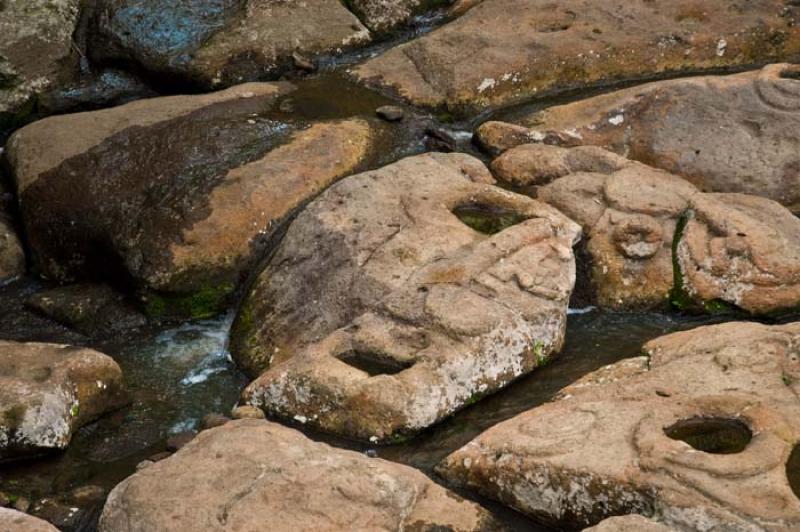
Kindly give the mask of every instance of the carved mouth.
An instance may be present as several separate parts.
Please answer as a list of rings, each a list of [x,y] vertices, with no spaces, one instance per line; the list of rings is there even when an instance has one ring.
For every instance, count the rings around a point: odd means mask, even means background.
[[[738,419],[717,417],[695,417],[679,421],[671,426],[664,429],[665,434],[672,439],[685,442],[695,449],[704,452],[712,454],[734,454],[743,452],[752,439],[752,432],[746,423]]]

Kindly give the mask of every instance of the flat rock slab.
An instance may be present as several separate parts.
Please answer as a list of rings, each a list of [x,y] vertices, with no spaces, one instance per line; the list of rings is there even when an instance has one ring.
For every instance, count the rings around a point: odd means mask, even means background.
[[[58,532],[58,529],[45,521],[18,511],[0,507],[0,531],[7,532]]]
[[[27,126],[12,136],[7,153],[15,182],[35,269],[48,278],[65,282],[114,274],[132,277],[148,295],[148,310],[152,315],[177,314],[199,317],[213,313],[236,287],[265,246],[272,231],[296,209],[334,181],[353,172],[371,152],[381,127],[378,120],[351,119],[310,123],[295,119],[277,120],[268,115],[279,99],[295,90],[289,83],[246,84],[212,94],[155,98],[101,111],[52,117]]]
[[[122,372],[119,366],[109,357],[94,350],[64,345],[36,343],[23,343],[0,341],[0,461],[53,450],[61,450],[67,447],[74,432],[82,426],[94,420],[104,413],[122,407],[126,402]]]
[[[605,520],[593,527],[585,529],[584,532],[674,532],[674,529],[651,520],[639,515],[628,515],[626,516],[612,517]]]
[[[658,338],[643,346],[646,356],[625,360],[590,374],[560,392],[555,400],[493,427],[443,461],[437,470],[455,485],[472,488],[530,515],[558,525],[590,525],[610,516],[631,513],[658,516],[658,521],[681,530],[791,531],[800,528],[800,501],[789,480],[789,474],[797,478],[797,464],[789,465],[790,455],[800,440],[800,349],[800,323],[772,326],[743,322],[699,328]]]
[[[293,223],[269,264],[254,282],[239,311],[233,327],[231,349],[236,362],[252,376],[266,371],[243,392],[243,402],[260,407],[272,414],[359,439],[380,442],[398,441],[436,422],[543,364],[562,347],[567,305],[575,280],[573,248],[579,228],[551,207],[494,186],[488,170],[476,159],[463,154],[426,154],[345,179],[309,205]]]
[[[420,472],[405,466],[311,441],[297,431],[266,421],[240,420],[203,432],[177,453],[138,472],[121,483],[109,495],[98,526],[101,532],[261,531],[418,530],[484,531],[497,529],[487,511],[437,485]]]
[[[485,0],[453,22],[411,42],[394,48],[354,69],[354,75],[368,85],[394,91],[414,104],[463,111],[500,106],[570,90],[617,82],[678,73],[790,60],[800,54],[800,30],[795,22],[800,15],[795,3],[784,0],[707,0],[679,0],[668,2],[617,2],[613,6],[592,0]]]
[[[517,126],[492,123],[483,126],[477,134],[492,151],[502,151],[514,145],[535,140],[564,146],[596,145],[686,178],[705,191],[746,193],[770,198],[796,211],[800,210],[800,137],[796,134],[800,127],[800,65],[774,64],[760,70],[727,76],[694,77],[652,83],[550,108],[519,118],[519,125],[531,128],[522,134]]]
[[[92,58],[102,63],[129,62],[151,73],[166,75],[183,82],[191,82],[207,88],[232,85],[258,79],[274,79],[293,67],[292,54],[301,54],[308,57],[339,54],[344,51],[370,42],[372,37],[368,29],[338,0],[175,0],[166,5],[161,0],[98,0],[92,19],[89,49]]]
[[[768,199],[751,195],[703,193],[684,178],[627,159],[595,146],[568,148],[543,144],[523,144],[507,151],[492,162],[492,169],[499,178],[536,194],[537,198],[558,209],[581,225],[587,238],[583,242],[587,260],[587,278],[579,284],[587,303],[615,309],[650,309],[674,305],[702,310],[715,310],[732,305],[756,315],[792,309],[800,303],[800,220],[784,207]]]
[[[34,98],[70,76],[69,65],[75,62],[72,39],[79,15],[79,0],[5,0],[0,9],[0,131],[12,126],[35,106]]]

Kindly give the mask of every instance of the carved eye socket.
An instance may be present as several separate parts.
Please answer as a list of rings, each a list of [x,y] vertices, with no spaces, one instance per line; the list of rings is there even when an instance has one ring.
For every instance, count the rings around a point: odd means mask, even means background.
[[[525,221],[529,217],[513,210],[505,207],[483,203],[468,203],[455,208],[452,212],[460,221],[474,230],[483,234],[492,235],[500,232],[507,228]]]
[[[800,443],[794,447],[794,448],[787,462],[786,469],[786,473],[789,484],[796,497],[800,498]]]
[[[782,70],[779,75],[782,79],[800,80],[800,67],[795,66],[793,67],[789,67]]]
[[[671,439],[685,442],[695,449],[704,452],[712,454],[734,454],[743,452],[752,439],[752,432],[746,423],[738,419],[717,417],[696,417],[679,421],[671,426],[664,429],[665,434]]]

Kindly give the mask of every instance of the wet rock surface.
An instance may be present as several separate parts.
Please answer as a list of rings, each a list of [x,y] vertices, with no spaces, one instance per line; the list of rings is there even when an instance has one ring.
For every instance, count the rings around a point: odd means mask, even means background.
[[[514,186],[527,190],[582,225],[586,237],[583,246],[586,275],[583,297],[606,308],[665,308],[671,303],[685,309],[720,310],[727,304],[757,315],[793,309],[800,299],[796,286],[800,259],[796,252],[800,226],[798,219],[778,203],[764,198],[740,194],[704,194],[683,178],[623,158],[613,153],[594,146],[566,148],[541,144],[524,144],[507,151],[491,163],[495,175]]]
[[[310,123],[295,120],[279,121],[263,115],[295,88],[288,83],[244,85],[209,95],[169,97],[141,101],[108,110],[49,118],[21,129],[10,139],[8,154],[35,267],[42,275],[61,281],[95,277],[129,277],[146,292],[146,310],[153,316],[178,314],[202,317],[217,311],[252,266],[272,232],[292,212],[331,183],[361,166],[374,147],[381,130],[377,120],[351,119]]]
[[[30,516],[22,512],[5,508],[0,508],[0,529],[12,532],[58,532],[58,529],[53,526],[46,521],[35,517]]]
[[[544,363],[562,347],[567,302],[574,283],[574,259],[570,250],[579,229],[556,211],[536,201],[494,187],[488,171],[478,160],[462,154],[430,154],[402,160],[379,170],[350,177],[328,190],[296,219],[276,253],[249,291],[234,325],[231,348],[236,361],[253,376],[270,368],[243,392],[243,401],[284,417],[298,419],[325,430],[372,441],[390,441],[417,432]]]
[[[787,460],[800,436],[797,425],[800,355],[797,351],[798,324],[769,326],[752,323],[731,323],[668,335],[645,344],[645,356],[626,360],[592,373],[561,391],[556,400],[496,426],[447,458],[437,469],[453,484],[470,487],[520,510],[555,524],[591,525],[606,517],[628,513],[656,514],[661,522],[679,529],[794,530],[800,521],[800,504],[787,479]]]
[[[348,0],[347,4],[365,25],[371,30],[379,34],[393,29],[404,24],[408,24],[414,15],[436,6],[442,6],[452,3],[452,0]]]
[[[123,296],[106,285],[84,284],[77,284],[40,291],[30,297],[26,302],[26,306],[64,325],[90,336],[118,331],[125,331],[146,325],[146,317],[125,301]]]
[[[71,38],[78,20],[79,0],[5,0],[0,7],[0,132],[22,120],[35,106],[35,98],[60,82],[70,78],[72,65],[76,62],[77,54],[73,51]]]
[[[766,0],[755,2],[717,0],[700,3],[684,0],[662,4],[647,2],[621,2],[612,6],[587,0],[572,0],[555,4],[547,0],[484,0],[457,19],[423,37],[397,47],[357,67],[353,75],[367,84],[395,92],[414,104],[463,111],[499,106],[574,89],[660,75],[794,59],[800,51],[800,34],[793,22],[799,13],[794,3],[781,0]]]
[[[20,240],[14,227],[12,226],[10,218],[5,216],[0,205],[0,284],[10,281],[24,275],[26,268],[25,254]]]
[[[0,411],[0,461],[66,448],[75,430],[107,412],[123,406],[126,401],[121,368],[109,357],[93,350],[63,345],[36,343],[23,343],[0,341]]]
[[[344,51],[370,42],[372,37],[368,29],[338,0],[317,0],[313,2],[293,0],[179,0],[166,5],[156,0],[98,0],[92,20],[92,29],[89,47],[91,58],[100,63],[129,63],[149,73],[167,75],[182,83],[193,83],[207,88],[234,85],[238,83],[260,79],[274,79],[291,68],[293,54],[299,53],[309,57],[340,54]]]
[[[474,531],[495,529],[490,516],[486,511],[435,484],[421,473],[410,468],[350,451],[339,450],[307,439],[297,431],[264,421],[240,420],[204,432],[174,456],[149,466],[123,482],[109,495],[98,529],[105,532],[195,530],[261,530],[268,522],[270,530],[327,530],[392,529]]]
[[[531,129],[520,131],[520,126],[493,124],[484,125],[479,135],[493,151],[502,151],[514,145],[535,140],[567,146],[596,145],[686,178],[705,191],[746,193],[770,198],[796,211],[800,208],[798,189],[800,182],[800,141],[795,133],[800,125],[800,66],[777,63],[755,71],[727,76],[707,76],[656,82],[586,99],[518,117],[520,124]]]

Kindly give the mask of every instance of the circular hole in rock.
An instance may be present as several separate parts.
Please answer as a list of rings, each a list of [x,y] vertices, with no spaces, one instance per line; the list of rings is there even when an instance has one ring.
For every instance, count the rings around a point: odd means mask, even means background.
[[[794,448],[788,460],[786,467],[786,473],[789,484],[796,497],[800,498],[800,443],[794,447]]]
[[[665,429],[665,434],[672,439],[683,441],[695,449],[712,454],[733,454],[742,452],[752,439],[752,433],[747,424],[738,419],[715,417],[696,417],[680,421]]]
[[[481,203],[470,203],[455,208],[452,212],[463,223],[478,232],[489,235],[492,235],[500,232],[507,228],[525,221],[528,217],[505,207]]]
[[[800,68],[788,68],[781,71],[780,76],[783,80],[784,79],[800,80]]]

